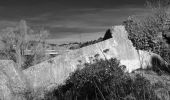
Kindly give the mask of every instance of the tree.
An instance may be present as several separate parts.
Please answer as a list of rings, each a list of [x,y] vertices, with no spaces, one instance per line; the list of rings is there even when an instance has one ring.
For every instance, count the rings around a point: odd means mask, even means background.
[[[45,50],[45,40],[49,33],[45,30],[41,30],[37,33],[29,28],[26,23],[26,21],[22,20],[21,20],[18,25],[17,27],[13,28],[7,28],[2,31],[1,41],[3,42],[5,46],[4,50],[3,50],[7,58],[8,59],[12,60],[17,63],[19,68],[21,68],[26,65],[24,64],[27,62],[31,63],[30,61],[35,61],[33,60],[41,59],[38,57],[40,54],[42,55],[46,53],[42,52],[43,51]],[[38,45],[35,45],[35,46],[32,52],[34,52],[34,56],[38,56],[36,57],[33,57],[30,59],[26,59],[25,54],[24,54],[26,50],[30,44],[31,39],[29,38],[33,38],[37,41]],[[42,43],[42,49],[39,48]],[[41,52],[41,53],[38,52],[42,51]],[[27,60],[31,60],[29,61]],[[42,56],[41,58],[42,59]]]
[[[18,31],[18,33],[16,33],[17,37],[16,35],[16,39],[18,39],[18,43],[17,41],[16,46],[15,48],[18,59],[18,62],[17,62],[20,67],[22,67],[24,61],[22,60],[24,57],[24,50],[26,49],[27,45],[27,33],[28,27],[26,23],[26,21],[22,20],[21,20],[19,24]]]
[[[7,56],[8,59],[12,59],[13,60],[17,63],[20,68],[21,68],[22,64],[23,64],[24,52],[25,49],[27,45],[27,40],[26,42],[27,35],[27,31],[28,27],[26,23],[26,21],[22,20],[21,20],[18,26],[19,27],[11,28],[7,28],[4,30],[3,31],[1,40],[5,45],[5,52]]]
[[[34,45],[32,49],[33,55],[33,60],[34,58],[33,63],[34,64],[36,64],[45,60],[49,58],[47,54],[46,53],[46,45],[47,45],[45,40],[47,40],[45,39],[49,36],[49,32],[43,29],[44,30],[40,30],[39,34],[38,34],[36,39],[38,40],[35,42],[34,41]]]

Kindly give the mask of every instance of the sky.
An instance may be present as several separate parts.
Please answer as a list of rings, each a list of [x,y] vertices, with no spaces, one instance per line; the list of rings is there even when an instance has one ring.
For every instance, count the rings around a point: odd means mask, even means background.
[[[119,25],[130,16],[133,15],[143,15],[148,13],[147,9],[144,7],[145,1],[143,0],[0,0],[0,29],[4,29],[5,27],[14,26],[22,19],[26,20],[28,24],[29,25],[34,28],[43,28],[49,30],[50,34],[49,39],[49,41],[55,42],[68,41],[78,41],[91,40],[96,39],[104,35],[105,31],[115,25]]]

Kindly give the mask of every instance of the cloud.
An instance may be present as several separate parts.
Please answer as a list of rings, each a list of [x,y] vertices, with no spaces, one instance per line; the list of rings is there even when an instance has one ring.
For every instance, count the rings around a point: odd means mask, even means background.
[[[106,29],[112,27],[110,26],[122,24],[123,21],[127,19],[128,16],[133,15],[144,15],[149,13],[149,11],[144,8],[136,8],[138,7],[133,8],[129,7],[129,8],[105,9],[98,9],[94,8],[88,9],[78,9],[66,10],[65,13],[59,14],[54,14],[51,16],[46,16],[48,20],[45,25],[47,27],[51,30],[52,34],[61,38],[61,37],[69,35],[70,36],[74,34],[81,34],[97,32],[105,31]]]
[[[16,10],[12,11],[12,8],[6,8],[8,13],[2,13],[3,17],[0,17],[2,19],[0,22],[0,29],[5,27],[9,25],[9,26],[13,26],[21,19],[26,19],[31,26],[36,28],[37,27],[43,27],[51,32],[50,38],[52,39],[54,38],[62,40],[62,39],[71,38],[75,37],[80,38],[76,36],[82,34],[89,35],[89,37],[95,37],[95,35],[100,33],[104,33],[106,29],[107,29],[114,25],[119,25],[131,15],[144,15],[149,13],[149,10],[146,9],[142,7],[131,6],[129,5],[125,5],[123,6],[108,8],[101,7],[101,8],[92,7],[88,7],[82,8],[84,7],[75,8],[59,9],[51,9],[49,5],[48,7],[50,8],[43,11],[40,11],[46,8],[41,8],[40,6],[31,8],[30,9],[26,8]],[[88,38],[89,39],[86,35],[84,38]],[[27,13],[25,15],[25,12],[29,12]]]

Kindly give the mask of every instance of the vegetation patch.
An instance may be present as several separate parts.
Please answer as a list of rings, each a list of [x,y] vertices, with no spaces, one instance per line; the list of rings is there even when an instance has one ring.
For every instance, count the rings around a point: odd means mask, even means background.
[[[170,32],[170,25],[166,24],[169,19],[169,17],[167,13],[167,9],[162,5],[165,5],[165,2],[163,3],[161,0],[161,2],[154,3],[150,0],[151,2],[152,3],[148,2],[148,6],[151,8],[152,12],[148,15],[138,17],[136,16],[130,17],[125,21],[124,22],[125,27],[129,34],[128,33],[128,37],[132,42],[134,46],[135,46],[137,50],[143,50],[150,51],[154,53],[159,54],[166,62],[170,63],[170,47],[168,43],[167,42],[166,34]],[[164,0],[163,1],[167,1],[165,0]]]
[[[130,76],[130,74],[125,72],[123,68],[119,65],[119,61],[115,59],[112,59],[108,60],[98,60],[93,64],[86,63],[84,69],[80,69],[71,74],[71,75],[64,85],[59,86],[58,88],[51,92],[46,94],[44,99],[47,100],[159,100],[156,95],[150,83],[150,82],[140,75],[136,75],[133,79]]]

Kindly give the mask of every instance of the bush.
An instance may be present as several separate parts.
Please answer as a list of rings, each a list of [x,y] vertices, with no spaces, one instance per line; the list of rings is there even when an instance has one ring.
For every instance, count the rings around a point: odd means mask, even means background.
[[[112,38],[112,33],[110,29],[108,29],[105,34],[103,38],[103,40],[106,40]]]
[[[49,58],[45,55],[46,44],[45,40],[48,36],[49,35],[48,31],[44,30],[35,30],[33,31],[28,25],[27,27],[26,21],[22,20],[21,20],[19,24],[15,27],[8,27],[4,29],[2,29],[1,33],[0,40],[3,44],[4,45],[5,45],[0,52],[1,58],[6,59],[12,60],[17,63],[19,68],[22,69],[24,69],[36,64]],[[26,56],[25,54],[27,50],[31,50],[33,52],[33,56],[34,56],[33,58],[31,53],[30,56],[31,57]]]
[[[124,66],[119,66],[119,62],[115,59],[110,59],[112,60],[105,60],[107,61],[101,60],[97,60],[96,63],[92,64],[85,64],[84,68],[73,73],[68,80],[67,80],[65,85],[60,86],[55,90],[51,92],[46,94],[45,99],[46,100],[157,100],[150,83],[149,82],[149,81],[139,75],[137,75],[135,79],[131,79],[130,75],[124,71]]]
[[[166,31],[169,30],[169,26],[166,25],[166,21],[168,20],[168,16],[165,8],[159,7],[161,8],[154,8],[153,7],[152,12],[150,15],[139,17],[130,17],[125,21],[124,22],[125,27],[129,34],[128,37],[132,42],[133,44],[136,48],[138,51],[139,49],[142,50],[151,51],[155,53],[160,55],[160,56],[164,58],[164,60],[170,63],[170,50],[169,46],[166,42],[166,41],[163,36],[164,36],[165,33],[166,35]]]

